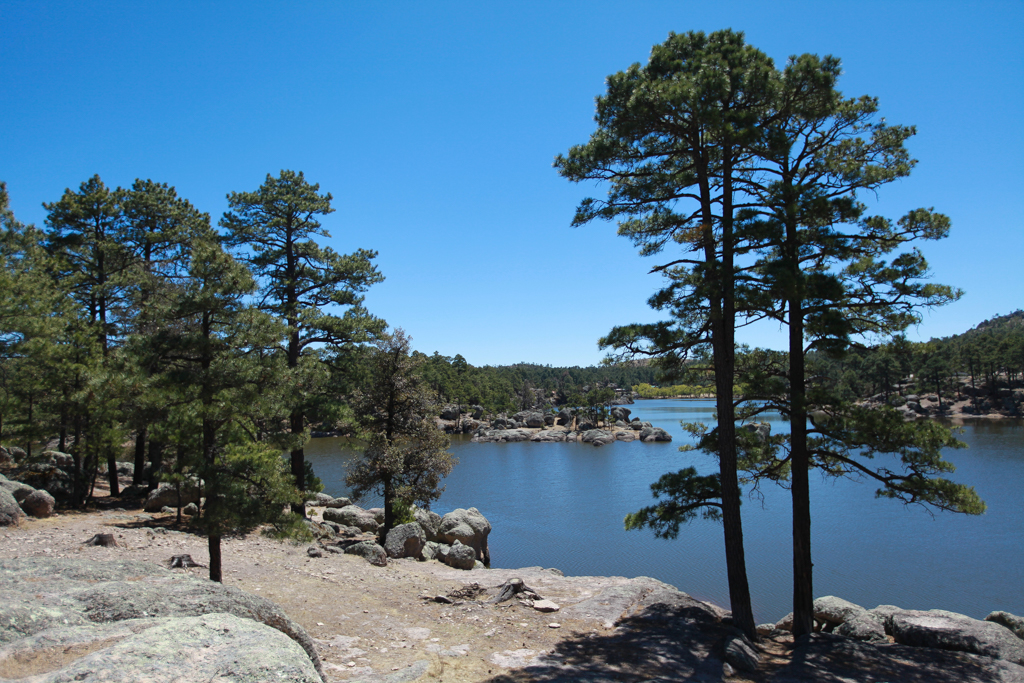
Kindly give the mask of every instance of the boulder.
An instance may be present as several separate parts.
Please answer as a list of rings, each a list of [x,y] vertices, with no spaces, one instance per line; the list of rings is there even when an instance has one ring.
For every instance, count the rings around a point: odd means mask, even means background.
[[[322,507],[324,506],[333,499],[333,497],[322,492],[318,492],[311,495],[308,492],[306,502],[312,505]]]
[[[384,546],[385,550],[389,558],[402,558],[406,557],[419,559],[426,540],[425,532],[419,524],[414,522],[396,526],[388,532]]]
[[[913,610],[902,610],[891,615],[888,620],[887,629],[899,644],[964,652],[1001,659],[1024,665],[1024,641],[1016,637],[1011,630],[998,623],[973,619],[964,615],[940,610],[921,611]]]
[[[567,409],[562,409],[557,413],[556,420],[556,424],[563,426],[569,426],[572,420],[572,416],[571,412]]]
[[[27,458],[27,454],[25,450],[19,447],[15,446],[8,446],[6,450],[8,453],[10,458],[17,462],[25,462]]]
[[[616,420],[621,420],[625,422],[629,422],[629,417],[631,413],[630,409],[619,406],[615,406],[617,407],[612,408],[610,412],[611,416]]]
[[[664,429],[655,427],[646,422],[645,425],[640,431],[639,437],[642,442],[670,442],[673,438]]]
[[[1004,626],[1013,632],[1019,638],[1024,639],[1024,617],[1017,616],[1004,611],[994,611],[985,617],[985,621],[993,622]]]
[[[438,539],[445,543],[454,545],[456,539],[464,545],[469,546],[475,551],[475,557],[486,565],[490,563],[488,544],[488,536],[491,530],[491,525],[483,515],[475,508],[463,509],[459,508],[443,516],[438,531]]]
[[[16,660],[46,660],[55,649],[64,653],[56,667],[30,679],[37,683],[55,683],[67,681],[84,681],[88,683],[135,683],[139,681],[205,680],[221,680],[224,672],[231,672],[231,680],[243,681],[284,680],[305,683],[320,683],[321,679],[313,663],[299,645],[272,627],[227,613],[217,613],[185,618],[134,619],[114,624],[88,625],[46,630],[11,644],[3,650]]]
[[[441,516],[432,511],[421,509],[417,507],[413,507],[413,515],[416,522],[420,526],[424,533],[427,542],[438,540],[438,532],[441,522]]]
[[[530,441],[535,442],[564,442],[567,434],[561,430],[541,430],[531,437]]]
[[[589,443],[595,446],[599,446],[608,444],[614,442],[615,438],[612,433],[604,430],[596,429],[592,429],[584,432],[579,440],[584,443]]]
[[[424,546],[421,552],[421,555],[424,560],[429,560],[438,559],[440,562],[442,556],[447,554],[450,547],[446,545],[432,541],[428,541]]]
[[[195,516],[199,514],[199,508],[197,504],[193,502],[183,507],[182,512],[186,515],[191,516]]]
[[[476,561],[476,556],[473,548],[456,540],[444,555],[444,563],[451,567],[459,569],[470,570],[474,568]]]
[[[543,428],[545,425],[545,418],[542,412],[530,412],[523,421],[528,428]]]
[[[326,500],[323,504],[324,507],[333,509],[346,507],[352,505],[352,501],[346,497],[332,497],[328,496],[329,500]]]
[[[164,506],[176,508],[179,504],[178,490],[175,484],[164,483],[149,493],[143,507],[146,512],[153,512],[160,511]],[[201,498],[199,486],[193,480],[180,484],[180,505],[184,506],[190,503],[199,503]]]
[[[814,618],[818,621],[828,625],[833,628],[827,628],[828,631],[856,616],[866,613],[866,609],[860,606],[842,599],[835,596],[825,596],[814,600],[813,605]]]
[[[0,481],[0,489],[6,490],[19,504],[30,494],[36,490],[34,487],[19,481],[8,480],[4,476]]]
[[[351,505],[339,508],[328,508],[324,510],[323,515],[324,521],[334,522],[344,526],[357,527],[360,531],[367,532],[376,532],[380,525],[373,513],[354,505]]]
[[[344,549],[345,554],[350,554],[362,557],[375,566],[383,567],[387,565],[387,554],[383,547],[372,541],[363,541],[349,546]]]
[[[47,490],[57,501],[64,502],[70,501],[74,493],[74,478],[70,472],[46,463],[33,463],[25,467],[19,476],[23,481],[36,489]]]
[[[311,637],[273,602],[234,588],[144,562],[121,560],[103,562],[71,559],[23,558],[0,560],[0,594],[5,597],[0,609],[0,647],[7,651],[36,643],[53,644],[46,634],[71,632],[74,637],[85,631],[85,640],[94,642],[114,640],[105,632],[89,638],[90,628],[126,626],[132,632],[161,627],[144,647],[130,648],[134,654],[122,661],[144,667],[147,659],[154,680],[211,680],[217,672],[205,667],[216,657],[227,670],[266,672],[245,680],[276,679],[265,666],[292,648],[286,659],[295,666],[280,670],[284,680],[316,681],[321,665]],[[64,659],[63,668],[39,678],[49,682],[74,680],[99,681],[140,681],[148,678],[135,670],[124,672],[109,664],[119,659],[101,655],[109,650],[116,655],[129,638],[116,643],[101,642],[102,649],[84,648]],[[228,639],[237,627],[247,645],[235,647],[224,640],[219,648],[205,647],[216,630]],[[286,641],[297,644],[297,650],[281,643]],[[203,675],[192,675],[193,667]]]
[[[457,420],[461,415],[461,407],[453,404],[443,406],[440,416],[442,420],[450,421]]]
[[[583,432],[595,429],[597,426],[595,422],[590,418],[580,417],[577,423],[576,428],[578,432]]]
[[[471,405],[472,417],[475,420],[481,420],[484,415],[484,408],[479,405]]]
[[[25,515],[22,509],[10,492],[5,489],[0,489],[0,527],[18,524]]]
[[[486,430],[471,439],[474,442],[494,442],[499,443],[528,441],[533,436],[533,432],[525,429],[499,429],[495,430]]]
[[[865,642],[887,642],[884,620],[871,612],[866,611],[852,616],[838,627],[835,632],[842,636]]]
[[[758,441],[762,444],[766,443],[771,433],[771,427],[769,422],[759,422],[757,423],[748,423],[743,425],[742,428],[755,436]]]
[[[725,646],[724,651],[725,661],[730,665],[737,670],[747,672],[753,672],[757,670],[761,660],[760,654],[750,641],[743,635],[736,635],[728,640]]]
[[[631,430],[624,430],[615,433],[615,439],[620,441],[629,442],[636,440],[637,436],[635,432]]]
[[[385,520],[385,512],[384,508],[380,507],[376,507],[367,509],[366,511],[374,516],[375,521],[379,524],[383,524]]]
[[[20,507],[29,515],[38,518],[43,518],[50,517],[53,513],[55,505],[55,500],[46,490],[34,490],[20,502]]]
[[[61,469],[69,471],[74,469],[74,459],[72,455],[62,452],[54,450],[45,450],[40,455],[40,462],[49,464]]]
[[[775,628],[779,630],[791,632],[793,627],[794,617],[794,613],[790,612],[775,623]]]
[[[0,446],[0,465],[14,465],[15,463],[14,458],[6,447]]]

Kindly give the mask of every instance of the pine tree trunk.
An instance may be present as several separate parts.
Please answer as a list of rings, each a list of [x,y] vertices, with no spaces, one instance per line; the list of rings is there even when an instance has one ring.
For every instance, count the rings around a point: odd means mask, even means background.
[[[296,488],[304,499],[305,485],[305,471],[304,448],[299,448],[291,451],[291,472],[294,478]],[[291,430],[292,434],[301,434],[304,430],[304,414],[300,411],[292,412],[291,419]],[[295,513],[305,517],[305,500],[291,504],[291,509]]]
[[[208,538],[208,547],[210,559],[209,571],[209,576],[210,580],[220,583],[222,582],[221,536],[210,535]]]
[[[148,430],[144,427],[139,429],[136,437],[133,478],[132,482],[133,486],[141,486],[144,476],[146,439]]]
[[[796,637],[813,632],[813,578],[811,552],[811,524],[809,486],[809,455],[807,449],[807,417],[805,383],[805,367],[803,351],[803,314],[801,304],[801,295],[798,293],[790,298],[789,352],[790,360],[790,384],[791,404],[790,411],[792,484],[791,491],[793,510],[793,578],[794,582],[793,605],[794,617],[792,633]]]

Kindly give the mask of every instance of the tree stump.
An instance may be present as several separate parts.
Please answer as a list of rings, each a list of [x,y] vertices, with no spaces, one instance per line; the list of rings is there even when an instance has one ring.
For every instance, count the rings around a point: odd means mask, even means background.
[[[117,547],[118,545],[113,534],[106,533],[102,534],[97,534],[84,542],[84,545],[110,547]]]
[[[189,554],[174,555],[169,562],[169,568],[180,568],[201,567],[205,568],[205,565],[202,565],[194,561]]]
[[[525,594],[532,599],[539,599],[540,596],[532,589],[527,586],[521,579],[515,578],[507,581],[501,585],[498,595],[489,602],[494,603],[500,603],[510,599],[519,594]]]

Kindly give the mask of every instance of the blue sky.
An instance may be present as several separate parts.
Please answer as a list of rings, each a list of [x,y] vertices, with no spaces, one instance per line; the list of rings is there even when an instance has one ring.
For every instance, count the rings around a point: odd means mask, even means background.
[[[602,356],[595,341],[615,324],[657,319],[644,303],[660,282],[609,223],[570,228],[574,207],[583,196],[602,196],[603,188],[570,185],[551,168],[552,159],[593,132],[593,101],[609,75],[645,58],[672,31],[737,29],[779,63],[796,53],[834,54],[844,61],[843,92],[878,96],[886,120],[919,127],[908,147],[920,163],[912,176],[882,190],[871,209],[896,218],[912,207],[931,206],[953,218],[951,238],[922,246],[938,282],[960,286],[967,294],[955,304],[927,313],[912,339],[949,335],[1024,306],[1024,192],[1024,3],[1020,2],[664,2],[353,2],[0,2],[0,179],[6,180],[18,218],[42,225],[42,206],[96,173],[112,187],[143,177],[170,184],[216,221],[226,208],[227,192],[252,190],[283,168],[299,170],[334,196],[335,213],[324,219],[335,250],[375,249],[385,281],[367,294],[368,309],[410,333],[418,350],[462,355],[476,365],[525,361],[563,365],[597,363]],[[779,346],[783,338],[771,327],[745,332],[748,344]]]

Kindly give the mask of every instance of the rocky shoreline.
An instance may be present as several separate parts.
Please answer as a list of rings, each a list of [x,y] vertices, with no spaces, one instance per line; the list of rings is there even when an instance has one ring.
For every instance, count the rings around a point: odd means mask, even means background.
[[[231,680],[492,682],[685,680],[745,683],[808,683],[812,681],[918,681],[970,683],[1024,681],[1024,621],[998,612],[983,621],[939,610],[916,611],[883,605],[869,610],[828,595],[815,601],[816,633],[795,643],[784,620],[760,626],[758,643],[747,641],[730,625],[728,613],[651,578],[565,577],[557,570],[539,568],[459,570],[436,562],[393,557],[382,567],[343,552],[311,556],[307,547],[254,534],[225,540],[225,583],[207,582],[202,568],[166,569],[169,557],[187,552],[200,564],[206,563],[205,540],[174,524],[172,515],[112,508],[88,513],[58,513],[48,519],[28,519],[0,533],[0,673],[19,682],[207,680],[227,674]],[[118,543],[111,547],[83,545],[83,540],[100,531],[110,532]],[[499,603],[504,588],[517,581],[529,589]]]

